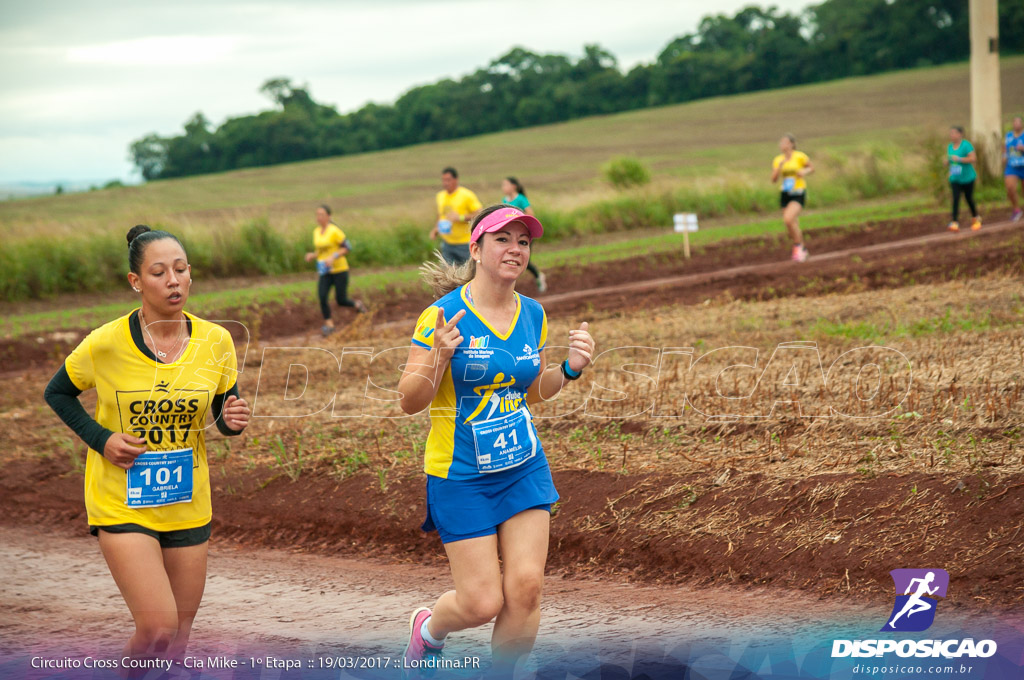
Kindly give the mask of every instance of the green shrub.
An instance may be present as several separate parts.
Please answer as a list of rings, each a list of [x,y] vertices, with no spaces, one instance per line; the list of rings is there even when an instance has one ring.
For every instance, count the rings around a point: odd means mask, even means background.
[[[439,244],[430,240],[428,231],[423,225],[409,222],[403,222],[396,226],[377,232],[365,233],[357,237],[350,237],[352,249],[347,261],[353,266],[393,266],[423,262],[428,259],[434,249],[439,248]]]
[[[602,167],[602,172],[606,180],[618,189],[625,189],[631,187],[644,185],[650,182],[651,177],[648,168],[638,159],[631,157],[618,157],[611,160]]]
[[[268,220],[264,217],[248,221],[242,225],[235,239],[235,247],[233,255],[235,273],[244,275],[261,274],[278,274],[293,270],[296,263],[289,256],[290,249],[282,236],[271,228]]]

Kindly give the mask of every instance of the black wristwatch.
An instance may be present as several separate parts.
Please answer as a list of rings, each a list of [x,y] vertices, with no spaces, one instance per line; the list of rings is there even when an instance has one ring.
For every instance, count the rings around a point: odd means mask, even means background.
[[[571,368],[569,368],[568,363],[568,359],[565,359],[560,365],[561,371],[565,379],[570,380],[570,381],[579,379],[582,374],[582,371],[578,372],[573,372]]]

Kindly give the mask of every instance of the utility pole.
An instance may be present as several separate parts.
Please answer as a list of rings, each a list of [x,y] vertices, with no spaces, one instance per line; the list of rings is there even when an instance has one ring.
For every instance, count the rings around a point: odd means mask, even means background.
[[[997,176],[1001,174],[1002,126],[1001,91],[998,40],[998,0],[969,0],[969,13],[971,53],[970,62],[971,119],[972,142],[981,152],[983,161],[991,173]]]

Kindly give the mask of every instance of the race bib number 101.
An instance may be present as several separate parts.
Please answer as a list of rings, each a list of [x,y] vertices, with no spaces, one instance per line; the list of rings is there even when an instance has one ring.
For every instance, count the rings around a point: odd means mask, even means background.
[[[147,452],[137,457],[132,467],[127,470],[127,482],[126,505],[130,507],[154,507],[191,501],[193,489],[193,448],[170,451],[157,451]]]

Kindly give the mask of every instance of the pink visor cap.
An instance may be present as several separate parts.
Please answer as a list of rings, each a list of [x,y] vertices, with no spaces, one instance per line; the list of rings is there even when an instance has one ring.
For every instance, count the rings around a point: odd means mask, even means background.
[[[483,234],[498,231],[506,225],[512,222],[518,221],[524,224],[528,229],[531,239],[535,239],[541,237],[543,233],[543,227],[539,220],[526,214],[517,208],[509,206],[491,212],[478,223],[471,234],[471,242],[477,242]]]

